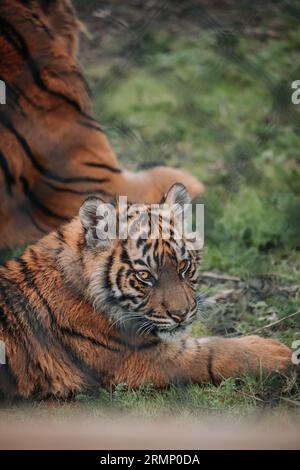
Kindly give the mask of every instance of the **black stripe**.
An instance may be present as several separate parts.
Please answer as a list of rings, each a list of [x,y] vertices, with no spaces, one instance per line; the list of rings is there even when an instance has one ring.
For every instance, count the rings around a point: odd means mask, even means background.
[[[47,170],[47,171],[44,172],[44,174],[47,178],[55,180],[58,182],[63,183],[96,183],[101,184],[111,181],[107,178],[98,178],[85,176],[81,177],[62,177],[51,172]]]
[[[46,181],[43,183],[52,189],[57,192],[69,193],[72,194],[83,195],[89,196],[95,194],[99,194],[106,197],[111,197],[111,193],[108,192],[102,189],[97,188],[85,190],[76,189],[63,187],[57,187],[51,183]],[[97,182],[101,183],[109,181],[108,179],[104,179],[100,180],[97,180]]]
[[[122,291],[122,287],[121,280],[125,269],[123,268],[125,267],[121,267],[118,271],[116,278],[116,283],[119,290]]]
[[[153,258],[155,262],[157,267],[161,266],[160,265],[159,247],[159,243],[157,239],[156,239],[153,252]]]
[[[145,241],[144,234],[142,234],[137,240],[136,244],[138,249],[139,248],[141,248],[139,247],[145,243]]]
[[[109,165],[102,163],[88,162],[84,162],[84,164],[85,166],[104,169],[114,173],[122,173],[122,170],[118,168],[115,168]]]
[[[150,250],[152,245],[151,242],[149,243],[145,243],[145,244],[142,251],[142,255],[145,256],[148,251]]]
[[[60,244],[63,245],[66,243],[63,227],[64,226],[59,226],[56,231],[56,237]]]
[[[137,259],[133,261],[134,264],[138,264],[142,266],[148,267],[147,263],[142,259]]]
[[[4,325],[2,326],[7,326],[7,318],[5,313],[2,307],[0,305],[0,324]]]
[[[56,257],[60,256],[63,251],[64,251],[66,242],[63,229],[63,226],[59,226],[56,231],[55,234],[56,234],[56,238],[59,244],[59,248],[57,249],[56,250]],[[67,285],[68,285],[68,281],[69,280],[65,279],[65,276],[63,272],[60,272],[61,277],[62,277],[66,284]]]
[[[134,271],[134,268],[132,263],[130,259],[126,248],[123,243],[120,259],[123,263],[127,265]]]
[[[78,122],[85,127],[90,128],[97,131],[101,133],[103,133],[103,132],[100,125],[96,120],[94,122],[97,124],[94,124],[90,122],[87,122],[82,120]]]
[[[96,339],[86,335],[73,329],[62,327],[60,327],[60,331],[64,334],[70,337],[87,341],[93,345],[94,346],[100,347],[109,350],[110,352],[119,353],[122,351],[118,348],[114,348]]]
[[[141,351],[146,349],[150,349],[157,346],[157,345],[161,344],[161,340],[154,340],[150,342],[138,343],[133,343],[119,337],[109,336],[109,339],[117,344],[124,346],[130,350],[133,351]]]
[[[30,254],[31,261],[34,263],[37,263],[38,261],[38,256],[33,247],[32,247],[28,249],[28,251]]]
[[[115,250],[113,250],[113,251],[109,257],[108,257],[105,268],[105,286],[110,292],[112,289],[112,285],[110,277],[111,271],[113,264],[114,257],[115,253]],[[112,295],[111,297],[113,298]]]
[[[12,196],[12,187],[15,183],[16,182],[14,177],[10,171],[7,161],[3,153],[0,150],[0,167],[2,170],[4,175],[5,181],[6,190],[9,195]]]
[[[129,279],[129,283],[130,287],[131,287],[135,290],[141,293],[144,293],[145,284],[143,289],[142,285],[139,285],[137,280],[135,279]],[[139,302],[140,299],[136,299],[135,304]],[[126,298],[129,296],[125,295]],[[137,292],[136,295],[138,295]]]
[[[57,219],[66,222],[67,218],[56,213],[52,210],[43,204],[31,190],[30,191],[29,185],[27,180],[24,176],[20,176],[20,180],[22,184],[24,194],[28,197],[29,201],[35,206],[42,212],[46,215]]]
[[[209,352],[208,363],[207,368],[210,380],[213,385],[217,385],[217,381],[214,375],[213,370],[213,359],[214,355],[212,349],[210,349]]]
[[[47,171],[36,159],[27,141],[18,131],[14,126],[11,121],[9,117],[4,113],[0,111],[0,120],[1,124],[13,134],[18,141],[19,143],[35,168],[42,173],[46,175]]]

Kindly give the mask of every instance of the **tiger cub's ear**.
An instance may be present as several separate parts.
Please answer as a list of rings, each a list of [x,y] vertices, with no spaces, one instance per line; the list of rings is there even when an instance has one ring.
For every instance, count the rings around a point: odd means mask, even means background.
[[[84,229],[86,245],[91,248],[101,248],[103,249],[108,248],[116,237],[116,214],[115,205],[104,202],[101,198],[95,197],[89,197],[82,205],[79,211],[79,215],[81,223]]]
[[[181,183],[174,183],[176,184],[172,185],[168,191],[163,197],[161,201],[161,204],[167,204],[170,206],[178,205],[182,207],[186,204],[187,204],[191,203],[191,199],[189,194],[185,186]]]

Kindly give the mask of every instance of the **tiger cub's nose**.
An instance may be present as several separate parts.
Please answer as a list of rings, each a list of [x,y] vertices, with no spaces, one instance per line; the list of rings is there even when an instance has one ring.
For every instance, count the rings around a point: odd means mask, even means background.
[[[177,323],[180,323],[185,320],[186,317],[188,312],[186,311],[176,310],[172,310],[174,311],[168,311],[168,315]]]

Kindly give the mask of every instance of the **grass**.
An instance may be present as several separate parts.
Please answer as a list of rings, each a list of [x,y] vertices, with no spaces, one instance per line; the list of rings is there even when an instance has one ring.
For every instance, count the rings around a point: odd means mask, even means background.
[[[203,276],[202,289],[212,296],[227,292],[226,297],[204,312],[202,322],[195,325],[194,336],[217,334],[229,335],[244,334],[261,328],[261,334],[278,338],[291,347],[293,341],[300,340],[300,314],[292,315],[300,310],[300,193],[299,133],[300,107],[291,104],[291,82],[299,77],[299,56],[300,38],[298,23],[300,15],[296,2],[288,2],[287,8],[281,10],[278,2],[270,2],[272,14],[266,19],[258,9],[255,25],[252,20],[255,12],[251,3],[245,1],[226,12],[210,7],[195,13],[187,7],[185,13],[176,18],[150,20],[138,9],[117,8],[112,1],[107,4],[108,19],[95,19],[89,12],[96,5],[91,0],[88,11],[82,10],[94,36],[94,41],[84,40],[82,59],[92,90],[96,113],[123,165],[134,170],[158,163],[180,167],[190,171],[205,183],[207,190],[201,201],[205,203],[205,244],[201,271],[234,275],[238,280],[218,280]],[[96,397],[78,396],[78,405],[94,413],[103,413],[110,409],[149,416],[167,412],[191,415],[222,412],[238,416],[268,409],[275,415],[284,415],[292,411],[299,414],[300,382],[296,377],[288,378],[276,374],[271,377],[250,378],[242,377],[238,380],[227,380],[218,388],[211,386],[172,387],[164,391],[155,391],[150,384],[135,392],[119,385],[112,393],[101,391]],[[124,27],[113,23],[123,19]]]
[[[224,381],[220,387],[208,386],[202,388],[196,385],[186,387],[172,386],[165,390],[158,392],[149,383],[138,390],[127,389],[125,385],[120,385],[111,393],[103,391],[93,400],[85,396],[77,397],[87,411],[95,408],[103,412],[103,408],[110,411],[126,412],[138,416],[158,417],[163,414],[188,417],[225,413],[228,416],[248,416],[257,411],[266,409],[266,401],[269,401],[269,405],[276,408],[276,415],[287,415],[287,403],[298,411],[300,395],[300,389],[296,382],[295,378],[290,378],[286,382],[285,377],[273,376],[256,379],[245,377],[238,380],[230,379]],[[283,400],[283,383],[285,388],[284,393],[294,393],[289,403]]]
[[[177,386],[171,386],[164,390],[158,391],[149,383],[136,390],[130,389],[124,385],[120,384],[110,391],[101,390],[93,396],[83,394],[77,396],[75,401],[70,401],[33,402],[25,407],[21,404],[16,405],[11,410],[0,409],[0,417],[6,420],[20,418],[51,416],[56,419],[82,412],[87,417],[94,417],[101,418],[112,415],[119,416],[130,415],[134,417],[157,418],[164,416],[171,416],[189,419],[195,417],[220,417],[237,421],[241,418],[248,418],[252,416],[268,416],[287,422],[299,422],[300,388],[296,376],[285,376],[277,374],[262,376],[256,379],[245,376],[238,379],[226,379],[218,388],[211,385],[202,386],[194,385],[181,387]]]

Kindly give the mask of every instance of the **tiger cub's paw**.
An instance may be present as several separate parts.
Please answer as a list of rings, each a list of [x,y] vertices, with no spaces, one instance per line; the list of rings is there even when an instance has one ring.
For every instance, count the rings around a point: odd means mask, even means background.
[[[286,346],[278,341],[273,339],[268,339],[262,338],[258,336],[248,336],[241,338],[238,339],[247,349],[250,356],[248,359],[255,362],[263,368],[269,370],[284,370],[292,366],[292,353],[290,349]]]

